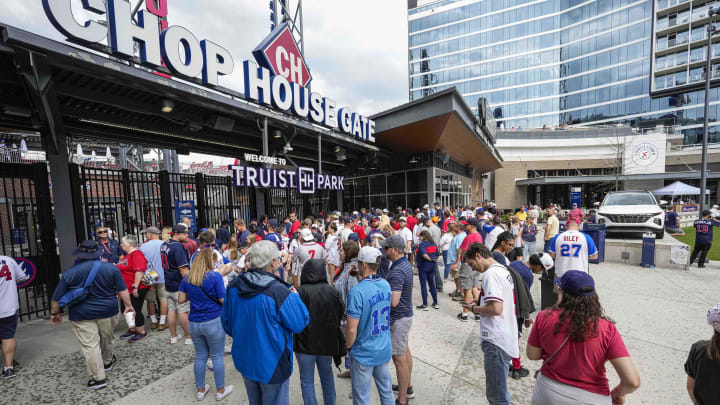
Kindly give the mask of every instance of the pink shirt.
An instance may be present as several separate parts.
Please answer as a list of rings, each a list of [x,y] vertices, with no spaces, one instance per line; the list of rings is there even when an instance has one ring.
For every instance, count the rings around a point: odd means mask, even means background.
[[[470,244],[477,242],[478,243],[483,243],[482,235],[478,232],[473,232],[475,233],[468,234],[464,239],[460,247],[463,251],[467,251]]]

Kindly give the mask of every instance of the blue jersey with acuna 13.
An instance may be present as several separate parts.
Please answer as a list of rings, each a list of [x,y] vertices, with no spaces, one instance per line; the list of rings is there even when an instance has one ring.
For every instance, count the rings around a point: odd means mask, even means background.
[[[694,222],[694,226],[696,233],[696,243],[708,244],[712,243],[713,239],[713,227],[716,226],[720,227],[720,222],[712,219],[699,219]]]
[[[373,367],[386,363],[391,359],[392,353],[390,330],[391,289],[387,281],[376,276],[365,279],[350,290],[348,297],[347,312],[348,316],[359,320],[356,339],[350,352],[354,360],[367,367]]]

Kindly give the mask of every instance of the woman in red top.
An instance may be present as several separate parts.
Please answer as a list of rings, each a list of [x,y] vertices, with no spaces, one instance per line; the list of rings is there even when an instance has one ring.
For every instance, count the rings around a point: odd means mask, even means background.
[[[135,312],[135,327],[130,329],[124,334],[119,337],[122,339],[128,339],[131,344],[148,337],[144,327],[144,317],[142,313],[142,309],[146,294],[149,290],[149,287],[141,283],[143,277],[147,268],[147,261],[144,255],[137,247],[137,238],[133,235],[126,235],[121,240],[121,247],[127,254],[124,258],[117,266],[121,273],[130,294],[131,302]]]
[[[625,404],[625,395],[639,389],[640,379],[622,339],[612,320],[605,316],[594,287],[594,281],[589,274],[573,270],[567,272],[555,281],[559,288],[558,301],[553,307],[538,314],[528,340],[527,355],[530,360],[545,360],[538,376],[532,399],[532,405],[608,404]],[[605,366],[606,361],[610,361],[620,377],[620,384],[610,391]]]

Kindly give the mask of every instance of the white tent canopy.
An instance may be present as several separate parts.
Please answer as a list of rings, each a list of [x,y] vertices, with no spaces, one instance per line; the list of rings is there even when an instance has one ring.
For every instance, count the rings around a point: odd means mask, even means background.
[[[668,195],[672,196],[681,195],[700,195],[701,193],[699,188],[677,181],[675,182],[662,188],[653,191],[653,194],[660,195]],[[710,194],[710,190],[706,190],[706,194]]]

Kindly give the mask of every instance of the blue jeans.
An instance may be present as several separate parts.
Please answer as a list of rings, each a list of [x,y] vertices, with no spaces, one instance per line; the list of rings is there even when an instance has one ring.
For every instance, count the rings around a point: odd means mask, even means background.
[[[507,377],[509,369],[509,364],[511,360],[510,356],[497,346],[484,340],[481,344],[481,348],[484,354],[484,368],[486,376],[486,396],[490,405],[509,405],[511,400],[509,391],[507,387]]]
[[[435,284],[435,273],[434,269],[430,271],[424,270],[419,269],[418,272],[420,283],[422,300],[423,304],[427,306],[427,286],[429,283],[430,292],[433,299],[433,304],[437,304],[437,292]]]
[[[264,384],[248,379],[243,376],[244,384],[248,395],[249,405],[289,405],[289,378],[282,383],[278,384]]]
[[[317,366],[323,393],[323,402],[327,405],[334,405],[336,401],[336,396],[332,366],[332,357],[306,354],[295,352],[299,368],[302,393],[303,400],[305,405],[317,405],[317,401],[315,393],[315,385],[314,381],[315,371],[315,364]]]
[[[449,276],[449,266],[447,263],[447,259],[448,251],[446,250],[445,249],[442,253],[443,260],[444,274],[444,279],[447,279]]]
[[[370,405],[370,394],[371,380],[374,379],[380,398],[381,405],[395,405],[395,398],[392,392],[392,377],[390,373],[389,361],[380,365],[373,367],[365,366],[357,361],[352,361],[351,380],[353,399],[353,405]]]
[[[189,328],[196,354],[194,365],[194,371],[196,388],[201,389],[205,387],[205,382],[206,364],[209,356],[212,360],[216,388],[224,388],[225,371],[224,364],[224,351],[226,336],[221,324],[221,319],[218,317],[212,320],[203,322],[189,322]]]
[[[531,255],[536,253],[536,246],[537,242],[535,241],[530,242],[526,241],[523,241],[524,247],[524,253],[523,251],[524,256],[523,258],[524,260],[528,260],[530,256]]]
[[[545,240],[544,245],[543,252],[548,253],[549,251],[550,246],[552,239],[550,239],[546,241]]]

